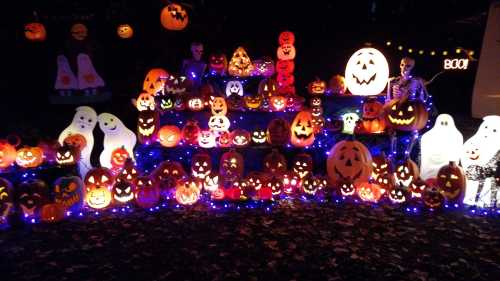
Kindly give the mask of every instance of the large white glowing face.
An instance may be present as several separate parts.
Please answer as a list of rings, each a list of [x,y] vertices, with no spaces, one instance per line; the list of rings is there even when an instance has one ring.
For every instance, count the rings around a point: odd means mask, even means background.
[[[351,134],[353,134],[356,126],[356,122],[360,119],[359,118],[358,114],[354,113],[346,113],[342,115],[343,124],[343,128],[342,133]]]
[[[375,48],[364,48],[355,52],[350,58],[346,66],[345,75],[345,82],[349,91],[354,95],[360,95],[365,96],[372,95],[376,95],[382,92],[387,84],[389,76],[389,69],[387,61],[383,54]]]

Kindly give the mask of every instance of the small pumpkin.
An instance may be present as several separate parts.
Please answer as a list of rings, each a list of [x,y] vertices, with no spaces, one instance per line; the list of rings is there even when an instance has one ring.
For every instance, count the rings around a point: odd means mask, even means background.
[[[7,168],[13,164],[16,160],[17,156],[17,152],[14,146],[8,142],[4,140],[0,140],[0,169],[4,169]]]
[[[128,24],[119,24],[117,28],[117,34],[120,38],[124,39],[128,39],[132,37],[134,32],[133,31],[133,27]]]
[[[248,109],[255,110],[259,108],[261,106],[263,99],[261,95],[256,95],[252,96],[245,96],[244,98],[245,104]]]
[[[227,131],[223,131],[225,132],[220,132],[217,138],[217,145],[220,147],[231,147],[232,145],[232,134]]]
[[[200,195],[200,189],[201,189],[198,183],[194,180],[190,179],[185,179],[187,180],[183,180],[179,181],[176,188],[175,197],[177,201],[178,202],[183,205],[192,205],[196,203],[199,199]]]
[[[435,209],[440,208],[444,202],[445,199],[442,193],[440,192],[438,187],[432,184],[429,184],[424,190],[422,197],[424,203],[428,208]]]
[[[65,215],[65,209],[63,205],[56,203],[50,203],[52,204],[47,204],[42,207],[40,213],[40,217],[41,221],[48,223],[51,223],[58,222],[64,219]]]
[[[17,151],[16,162],[17,165],[24,168],[34,168],[40,166],[43,162],[44,161],[43,154],[43,150],[39,147],[23,147]]]
[[[267,139],[267,134],[265,130],[258,128],[256,128],[252,133],[252,137],[251,135],[252,141],[253,143],[258,145],[266,143]]]
[[[168,148],[175,147],[178,145],[181,140],[181,131],[177,126],[173,125],[164,125],[166,126],[162,126],[158,132],[158,139],[161,145]]]
[[[187,11],[180,5],[175,3],[171,3],[163,8],[161,12],[160,18],[162,26],[167,29],[176,31],[183,30],[187,25],[189,21],[189,17]]]
[[[408,193],[405,187],[404,187],[400,185],[393,188],[388,192],[388,196],[391,202],[394,203],[400,204],[405,203],[408,199]]]
[[[45,27],[42,23],[36,22],[31,22],[33,23],[29,23],[24,26],[24,34],[26,38],[27,39],[31,41],[38,42],[45,41],[47,34]]]
[[[251,133],[243,129],[235,129],[237,130],[233,130],[231,133],[232,144],[237,147],[245,147],[249,145],[251,141]]]
[[[143,82],[143,91],[151,95],[155,95],[159,93],[164,93],[164,89],[166,82],[169,77],[169,75],[167,71],[161,68],[153,68],[148,71]]]
[[[308,84],[308,90],[309,94],[314,95],[321,95],[325,93],[326,89],[326,82],[318,78],[315,78],[317,79],[313,81]]]
[[[286,172],[287,168],[287,162],[285,156],[278,151],[277,149],[274,149],[264,157],[264,165],[265,171],[275,175],[278,174],[283,174]]]
[[[112,188],[113,200],[115,204],[126,204],[130,202],[134,199],[135,189],[135,184],[126,180],[123,178],[118,178]]]
[[[370,133],[381,133],[385,130],[386,122],[384,116],[383,105],[375,99],[369,99],[363,103],[363,110],[361,122],[364,131]]]
[[[63,141],[63,146],[64,144],[69,145],[75,147],[79,150],[81,151],[85,148],[87,144],[86,140],[84,136],[80,134],[69,134]]]
[[[280,60],[294,60],[296,55],[296,50],[293,44],[283,44],[279,46],[277,50],[277,58]]]
[[[209,56],[209,70],[214,73],[217,74],[222,75],[226,73],[227,69],[227,58],[225,54],[221,53],[215,53]]]
[[[378,202],[382,195],[380,186],[378,184],[371,182],[362,182],[357,185],[356,191],[361,200],[369,202],[374,202],[374,203]]]

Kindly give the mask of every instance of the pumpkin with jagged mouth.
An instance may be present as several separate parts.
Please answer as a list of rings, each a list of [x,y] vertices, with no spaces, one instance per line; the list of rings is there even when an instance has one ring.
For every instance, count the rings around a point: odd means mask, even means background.
[[[170,75],[168,80],[166,81],[165,86],[165,90],[166,94],[178,95],[182,95],[186,92],[189,85],[189,78],[188,80],[186,76],[180,76]]]
[[[126,180],[130,182],[135,183],[136,180],[138,176],[138,172],[135,167],[135,165],[132,159],[130,158],[126,159],[126,160],[122,170],[120,174],[120,177],[122,177]]]
[[[173,100],[171,96],[162,96],[158,99],[160,100],[160,108],[163,110],[170,110],[174,108],[174,104]]]
[[[409,159],[404,162],[398,165],[395,170],[394,175],[395,181],[396,179],[396,184],[397,186],[401,185],[405,187],[409,187],[412,181],[417,178],[419,177],[419,171],[417,166],[415,162],[410,159]]]
[[[251,139],[250,132],[247,131],[243,129],[237,129],[233,131],[232,130],[231,136],[232,134],[232,143],[237,147],[243,147],[247,146],[250,142]]]
[[[409,187],[409,192],[411,193],[411,197],[414,198],[422,198],[422,195],[426,187],[427,186],[425,181],[424,181],[420,178],[415,179],[417,180],[412,181],[412,182]]]
[[[120,203],[125,204],[129,202],[134,199],[134,193],[135,189],[132,183],[123,179],[118,178],[112,189],[113,195],[113,200],[116,202]]]
[[[267,135],[266,131],[258,128],[252,132],[252,141],[256,144],[262,144],[266,143],[267,139]]]
[[[386,105],[386,118],[391,127],[398,130],[405,131],[409,131],[420,130],[425,127],[428,119],[428,113],[423,102],[417,100],[401,99],[394,99]]]
[[[304,153],[299,153],[301,154],[296,155],[294,162],[292,166],[292,172],[301,178],[301,179],[304,178],[312,173],[313,165],[312,157],[308,154]]]
[[[75,147],[65,144],[62,145],[62,146],[57,149],[56,156],[56,162],[60,165],[72,165],[76,164],[79,160],[80,156],[80,150]]]
[[[388,196],[391,202],[394,203],[401,204],[407,201],[407,192],[403,186],[398,186],[396,187],[395,187],[389,191]]]
[[[212,169],[211,157],[208,154],[204,153],[197,153],[199,154],[195,154],[192,158],[192,162],[191,167],[192,176],[199,179],[203,179],[211,173]]]
[[[338,185],[342,196],[351,196],[355,194],[356,189],[353,182],[350,178],[343,178],[338,181]]]
[[[41,180],[36,179],[22,182],[19,186],[16,187],[14,191],[16,195],[15,196],[16,201],[19,205],[24,216],[33,216],[37,214],[42,206],[47,202],[48,188],[45,182]]]
[[[157,119],[154,111],[143,111],[139,113],[138,122],[138,131],[139,135],[144,137],[147,138],[152,137],[154,133],[157,129]]]
[[[81,206],[83,202],[83,183],[79,177],[75,176],[71,176],[69,177],[62,177],[56,180],[54,189],[55,195],[54,202],[62,205],[65,209],[70,210],[78,210]]]

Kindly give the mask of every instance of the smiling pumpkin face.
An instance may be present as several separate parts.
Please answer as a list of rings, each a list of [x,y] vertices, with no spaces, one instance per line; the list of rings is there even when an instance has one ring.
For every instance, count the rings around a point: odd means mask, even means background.
[[[373,48],[364,48],[355,52],[348,61],[345,72],[345,81],[350,92],[354,95],[361,95],[365,96],[370,95],[376,95],[382,92],[386,86],[389,76],[389,69],[387,61],[381,52]]]
[[[150,110],[146,110],[148,111],[143,111],[139,112],[137,127],[137,132],[138,138],[140,143],[145,144],[143,143],[148,143],[155,139],[159,128],[159,116],[158,112]]]
[[[296,116],[290,127],[291,131],[291,141],[294,146],[300,147],[304,147],[309,146],[313,144],[315,139],[314,131],[314,127],[312,123],[313,116],[310,111],[300,111]]]
[[[133,35],[133,28],[128,24],[119,24],[117,28],[117,34],[120,38],[124,39],[128,39],[132,37]]]
[[[397,165],[393,174],[396,181],[397,186],[401,185],[406,188],[410,186],[411,183],[419,177],[419,171],[418,167],[414,161],[410,159],[407,159],[407,160]]]
[[[300,178],[303,178],[311,174],[312,174],[313,166],[313,162],[312,157],[308,154],[304,153],[300,153],[295,156],[292,166],[292,172]]]
[[[203,180],[206,176],[210,174],[212,170],[212,164],[210,155],[209,155],[205,153],[198,153],[194,155],[193,156],[191,162],[191,172],[193,177]]]
[[[152,95],[155,95],[160,92],[163,92],[165,85],[166,82],[169,77],[169,75],[166,70],[159,68],[154,68],[150,70],[149,71],[146,76],[143,83],[143,90],[148,93]]]
[[[224,97],[211,97],[210,104],[212,115],[226,115],[227,113],[227,105],[225,100]]]
[[[428,120],[428,112],[425,107],[424,103],[418,100],[399,99],[395,99],[388,103],[385,107],[386,115],[386,120],[389,125],[393,128],[397,130],[404,131],[409,131],[420,130],[424,128]]]
[[[221,75],[225,73],[227,68],[227,57],[222,53],[218,53],[210,55],[209,60],[209,67],[210,71],[215,73]]]
[[[43,163],[43,150],[39,147],[26,147],[22,148],[17,151],[16,164],[24,168],[33,168],[37,167]]]
[[[354,183],[368,181],[372,171],[372,158],[368,148],[361,143],[362,142],[345,140],[336,143],[329,152],[327,160],[327,172],[331,182],[335,183],[344,178],[347,179]]]

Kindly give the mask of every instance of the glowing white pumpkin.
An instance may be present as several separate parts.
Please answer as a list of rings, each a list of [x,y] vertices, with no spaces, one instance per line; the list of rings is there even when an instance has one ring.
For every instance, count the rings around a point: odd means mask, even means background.
[[[376,95],[382,92],[388,83],[389,73],[389,69],[387,61],[383,54],[375,48],[364,48],[355,52],[350,58],[346,66],[345,75],[345,82],[349,91],[354,95],[359,95],[363,96]]]

